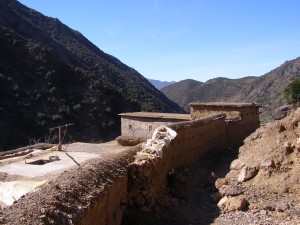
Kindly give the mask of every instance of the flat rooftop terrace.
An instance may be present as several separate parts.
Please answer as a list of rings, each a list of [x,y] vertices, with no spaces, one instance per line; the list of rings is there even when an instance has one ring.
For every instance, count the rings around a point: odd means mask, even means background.
[[[9,151],[7,153],[1,153],[0,162],[0,212],[9,206],[13,205],[16,210],[29,210],[23,206],[18,209],[19,199],[23,196],[30,192],[34,197],[34,205],[39,203],[41,197],[47,200],[47,205],[58,193],[62,194],[62,199],[68,200],[64,194],[68,188],[64,184],[73,184],[68,190],[73,190],[75,186],[82,182],[85,188],[90,188],[88,194],[96,190],[102,190],[102,186],[94,188],[94,182],[89,179],[96,174],[101,177],[101,182],[109,182],[109,176],[115,176],[122,173],[122,168],[126,165],[133,159],[133,155],[139,150],[139,146],[135,147],[121,146],[115,141],[97,144],[91,143],[82,143],[78,142],[62,146],[62,151],[58,151],[56,146],[43,150],[29,147]],[[76,195],[82,194],[80,191]],[[36,208],[40,211],[40,206]],[[29,208],[33,208],[32,204]],[[33,193],[37,191],[37,194]]]
[[[158,118],[166,119],[183,120],[191,120],[191,115],[189,114],[181,114],[169,113],[165,113],[147,112],[132,112],[128,113],[122,113],[118,115],[123,116],[145,118],[153,118],[160,119]]]
[[[198,106],[204,106],[221,107],[230,107],[234,108],[247,107],[262,107],[261,105],[254,103],[237,103],[221,102],[193,102],[188,105],[193,106],[193,105]]]
[[[65,171],[74,168],[79,167],[84,164],[93,159],[106,158],[116,155],[129,149],[131,147],[126,147],[119,145],[115,140],[110,142],[97,144],[85,143],[81,143],[79,142],[66,145],[63,145],[63,151],[59,151],[51,149],[41,150],[36,149],[26,155],[4,159],[0,160],[0,182],[6,181],[25,180],[50,180],[55,178]]]

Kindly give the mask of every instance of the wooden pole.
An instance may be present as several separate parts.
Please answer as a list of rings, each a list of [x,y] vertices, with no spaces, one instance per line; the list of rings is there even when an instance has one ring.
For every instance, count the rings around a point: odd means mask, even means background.
[[[59,131],[59,140],[58,147],[58,151],[62,151],[62,145],[61,132],[61,126],[58,127]]]
[[[50,130],[57,129],[58,129],[59,133],[58,131],[59,134],[58,135],[58,151],[62,151],[62,137],[61,128],[64,127],[72,126],[75,124],[67,124],[63,126],[61,126],[50,128]]]

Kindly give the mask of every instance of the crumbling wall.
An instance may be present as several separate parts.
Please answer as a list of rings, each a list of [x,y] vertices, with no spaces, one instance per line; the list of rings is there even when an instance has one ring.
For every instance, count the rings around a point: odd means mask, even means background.
[[[129,168],[128,194],[127,194],[129,206],[144,211],[149,211],[154,206],[156,201],[163,194],[163,188],[166,183],[167,175],[171,170],[187,164],[191,161],[195,160],[204,154],[210,149],[217,148],[224,146],[225,140],[225,114],[218,114],[198,120],[178,123],[168,126],[177,133],[175,138],[165,127],[158,128],[158,133],[153,135],[150,145],[144,147],[141,153],[137,154],[136,158]],[[155,147],[156,151],[155,152],[151,146]]]

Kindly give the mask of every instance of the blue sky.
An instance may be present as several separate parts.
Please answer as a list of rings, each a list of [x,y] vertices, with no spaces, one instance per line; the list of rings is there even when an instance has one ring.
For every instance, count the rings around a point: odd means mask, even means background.
[[[116,57],[129,66],[134,68],[145,77],[165,81],[177,81],[185,79],[192,79],[203,81],[218,77],[238,78],[246,76],[260,76],[279,66],[284,62],[300,56],[300,0],[294,0],[83,0],[19,0],[25,5],[51,17],[57,18],[65,24],[74,29],[79,31],[102,50]]]

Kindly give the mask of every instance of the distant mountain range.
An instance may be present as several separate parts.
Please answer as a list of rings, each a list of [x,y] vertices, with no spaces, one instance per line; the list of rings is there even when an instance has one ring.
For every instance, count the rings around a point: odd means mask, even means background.
[[[262,76],[256,77],[247,77],[239,79],[232,79],[222,78],[222,77],[209,80],[205,83],[193,80],[184,80],[166,87],[161,90],[166,96],[188,111],[189,109],[188,104],[193,101],[208,102],[212,101],[231,102],[255,102],[263,105],[261,119],[264,123],[271,119],[271,114],[274,109],[284,104],[283,91],[291,81],[293,79],[300,77],[300,57],[293,60],[287,61],[277,68]]]
[[[118,135],[120,128],[120,119],[118,114],[122,112],[138,111],[183,112],[182,108],[170,100],[153,86],[143,76],[114,57],[103,52],[78,32],[66,26],[57,19],[47,17],[32,9],[26,7],[15,0],[0,0],[0,134],[0,151],[7,149],[29,144],[29,139],[33,138],[35,142],[44,141],[44,138],[49,139],[49,128],[73,122],[74,126],[70,127],[64,140],[89,141],[97,141],[106,140]]]
[[[173,81],[169,82],[167,81],[161,81],[152,79],[148,79],[149,82],[153,85],[159,90],[172,84],[174,84],[177,82]]]

